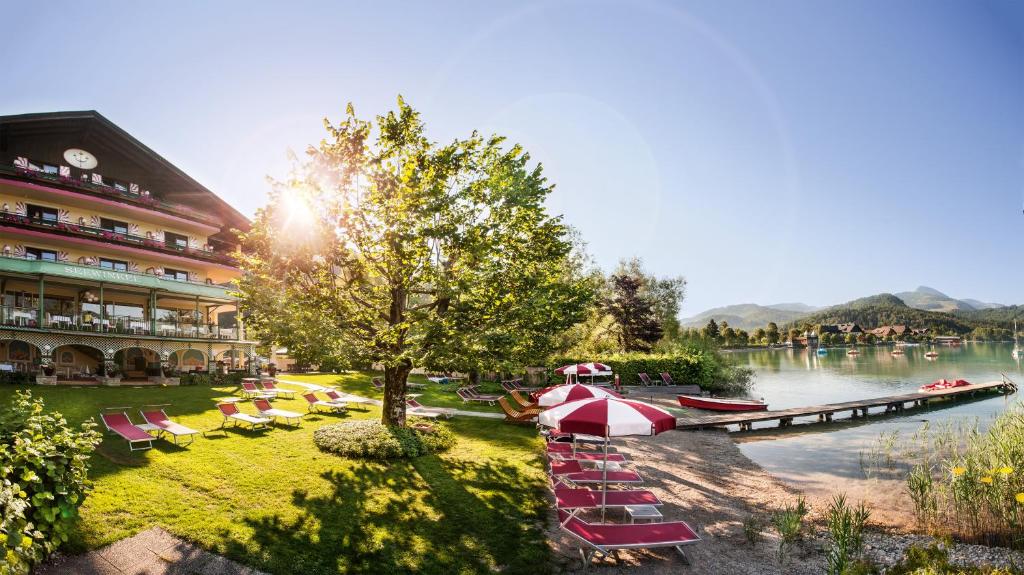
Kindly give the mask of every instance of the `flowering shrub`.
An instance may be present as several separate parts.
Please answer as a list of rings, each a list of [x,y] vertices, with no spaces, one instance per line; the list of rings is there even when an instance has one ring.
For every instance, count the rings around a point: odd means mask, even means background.
[[[413,457],[448,450],[455,444],[455,437],[446,426],[432,421],[429,425],[430,430],[420,430],[407,427],[388,427],[375,420],[359,420],[324,426],[314,432],[314,442],[321,450],[348,457],[381,460]]]
[[[79,508],[90,488],[87,478],[89,456],[102,439],[91,421],[76,429],[71,427],[59,413],[44,413],[43,400],[33,400],[29,391],[17,392],[11,405],[0,414],[0,489],[0,574],[27,574],[32,566],[50,555],[61,543],[66,542]]]

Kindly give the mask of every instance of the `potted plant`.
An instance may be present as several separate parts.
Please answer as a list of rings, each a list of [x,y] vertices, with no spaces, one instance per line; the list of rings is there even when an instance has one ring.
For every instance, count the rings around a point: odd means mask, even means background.
[[[36,375],[36,383],[40,385],[57,385],[57,379],[55,369],[52,364],[47,363],[40,366],[40,371],[41,375]]]

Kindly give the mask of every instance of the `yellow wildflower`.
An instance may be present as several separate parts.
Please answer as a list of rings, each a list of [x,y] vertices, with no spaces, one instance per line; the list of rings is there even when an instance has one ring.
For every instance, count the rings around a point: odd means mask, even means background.
[[[957,466],[952,468],[952,472],[954,476],[958,476],[962,475],[966,472],[966,468],[961,466]]]
[[[1004,466],[999,469],[999,473],[1005,476],[1013,473],[1013,468],[1008,466]]]
[[[987,484],[991,484],[993,480],[994,479],[990,476],[984,476],[980,478],[980,482]]]
[[[1017,502],[1023,504],[1024,504],[1024,493],[1017,493],[1015,497]]]

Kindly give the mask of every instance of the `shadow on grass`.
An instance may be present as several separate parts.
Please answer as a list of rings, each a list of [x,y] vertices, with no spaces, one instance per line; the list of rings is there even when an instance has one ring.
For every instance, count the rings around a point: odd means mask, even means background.
[[[302,511],[297,516],[285,518],[279,515],[247,518],[244,523],[253,530],[251,538],[239,539],[236,533],[224,533],[227,554],[245,561],[258,561],[258,567],[276,573],[437,573],[472,572],[541,573],[548,571],[549,553],[544,534],[545,506],[541,483],[534,477],[526,477],[520,467],[501,461],[451,461],[433,455],[391,464],[357,463],[349,470],[324,472],[319,478],[328,483],[327,495],[311,495],[304,488],[292,491],[293,505]]]

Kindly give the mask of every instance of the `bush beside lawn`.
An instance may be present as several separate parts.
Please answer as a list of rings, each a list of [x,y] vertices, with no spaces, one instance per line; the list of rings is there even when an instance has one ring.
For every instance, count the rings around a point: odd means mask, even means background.
[[[549,553],[544,533],[546,517],[545,478],[538,456],[540,441],[534,431],[492,420],[455,417],[449,424],[458,442],[450,452],[382,463],[348,459],[321,452],[313,443],[313,431],[327,424],[380,417],[379,407],[366,410],[352,409],[345,415],[316,414],[306,417],[298,429],[281,426],[264,433],[237,429],[209,433],[185,449],[160,440],[153,450],[130,454],[124,441],[107,435],[92,459],[90,475],[95,487],[81,510],[81,520],[67,549],[74,552],[100,547],[156,525],[208,549],[270,573],[378,573],[382,572],[463,573],[489,572],[534,573],[547,571]],[[198,430],[214,430],[222,422],[214,399],[234,394],[236,388],[196,386],[174,388],[33,388],[33,393],[76,425],[98,414],[102,407],[167,403],[170,417]],[[342,376],[284,376],[295,381],[317,381],[328,377],[355,394],[370,380],[362,373]],[[279,408],[305,412],[305,401],[300,398],[274,402]],[[9,403],[19,386],[1,386],[0,402]],[[242,410],[252,413],[252,406],[243,404]]]

